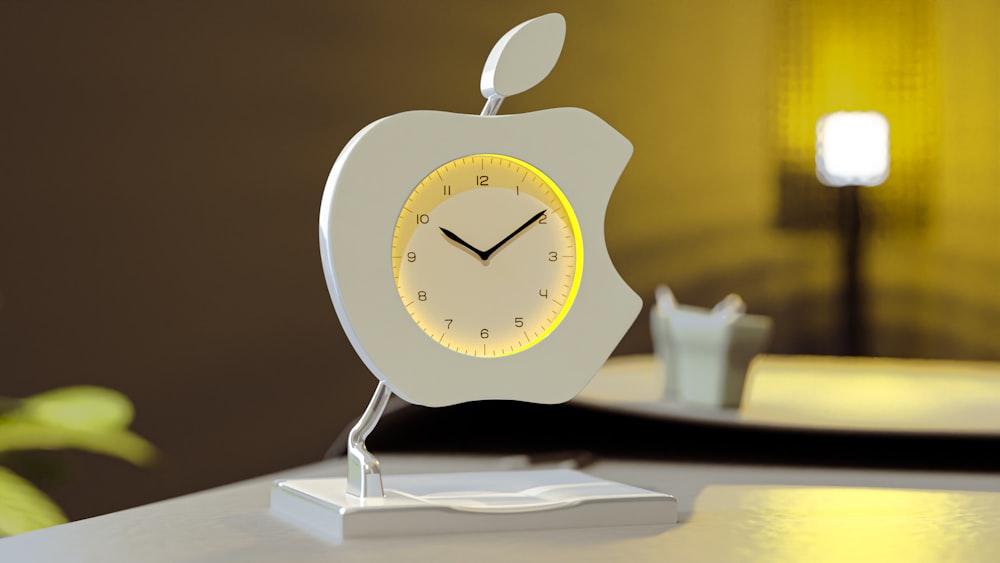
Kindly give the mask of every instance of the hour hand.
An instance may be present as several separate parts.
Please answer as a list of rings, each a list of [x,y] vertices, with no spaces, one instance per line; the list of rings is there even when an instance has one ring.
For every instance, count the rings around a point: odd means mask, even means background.
[[[481,260],[485,261],[489,258],[489,253],[484,252],[474,247],[462,239],[457,235],[451,231],[442,227],[439,228],[445,236],[476,254]]]

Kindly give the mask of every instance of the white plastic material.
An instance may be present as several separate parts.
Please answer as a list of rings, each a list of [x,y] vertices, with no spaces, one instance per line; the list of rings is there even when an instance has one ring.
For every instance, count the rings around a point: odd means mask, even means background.
[[[584,388],[615,347],[641,310],[641,300],[617,273],[608,254],[604,236],[605,213],[611,193],[632,152],[631,143],[596,115],[578,108],[562,108],[522,114],[487,117],[431,111],[412,111],[381,119],[359,132],[336,160],[319,209],[321,254],[330,294],[343,328],[366,366],[395,393],[412,404],[442,406],[483,399],[506,399],[548,404],[566,402]],[[394,225],[414,186],[433,169],[460,156],[483,153],[514,156],[535,166],[560,186],[576,213],[586,254],[576,299],[557,329],[531,348],[509,356],[485,359],[459,354],[430,339],[414,321],[399,298],[390,260]]]
[[[489,98],[493,96],[506,97],[526,91],[541,82],[550,72],[558,60],[565,39],[566,25],[563,15],[552,13],[524,22],[511,29],[495,44],[485,63],[480,85],[483,96]]]
[[[386,497],[362,500],[346,494],[346,480],[341,478],[288,480],[276,481],[272,488],[270,512],[315,534],[338,543],[353,537],[441,534],[496,531],[635,526],[641,525],[666,526],[677,523],[677,502],[673,496],[598,478],[573,470],[546,470],[385,476]]]
[[[651,313],[651,329],[655,353],[664,365],[665,372],[664,399],[675,399],[706,406],[732,408],[740,407],[749,362],[761,349],[769,336],[772,323],[770,317],[745,314],[746,305],[738,295],[730,294],[710,310],[692,306],[678,304],[672,293],[666,286],[660,286],[656,292],[657,302]]]

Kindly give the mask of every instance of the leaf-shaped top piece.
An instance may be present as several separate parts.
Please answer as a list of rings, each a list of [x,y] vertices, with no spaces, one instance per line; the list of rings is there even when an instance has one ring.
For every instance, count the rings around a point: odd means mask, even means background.
[[[489,98],[496,96],[503,98],[523,92],[533,87],[546,77],[555,65],[561,52],[566,32],[566,24],[562,14],[550,13],[521,23],[503,35],[493,48],[486,61],[481,79],[481,91],[484,97]]]

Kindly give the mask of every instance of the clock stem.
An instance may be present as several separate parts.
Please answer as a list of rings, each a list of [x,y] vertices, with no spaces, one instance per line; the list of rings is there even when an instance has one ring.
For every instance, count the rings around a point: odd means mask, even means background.
[[[392,393],[384,383],[380,381],[367,408],[350,432],[348,439],[348,466],[347,493],[363,500],[372,497],[384,497],[379,460],[367,450],[364,442],[378,422]]]
[[[481,116],[492,116],[497,114],[504,98],[496,93],[488,97],[485,105],[481,113]]]

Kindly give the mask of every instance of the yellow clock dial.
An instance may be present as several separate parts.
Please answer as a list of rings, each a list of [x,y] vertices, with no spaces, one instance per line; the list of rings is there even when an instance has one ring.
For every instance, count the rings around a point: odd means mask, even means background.
[[[400,298],[415,322],[429,337],[453,351],[472,356],[491,358],[518,353],[541,341],[556,328],[572,306],[582,275],[583,248],[578,221],[566,197],[555,183],[533,165],[512,157],[494,154],[475,154],[446,163],[430,173],[414,188],[402,208],[395,227],[392,251],[392,267]]]

